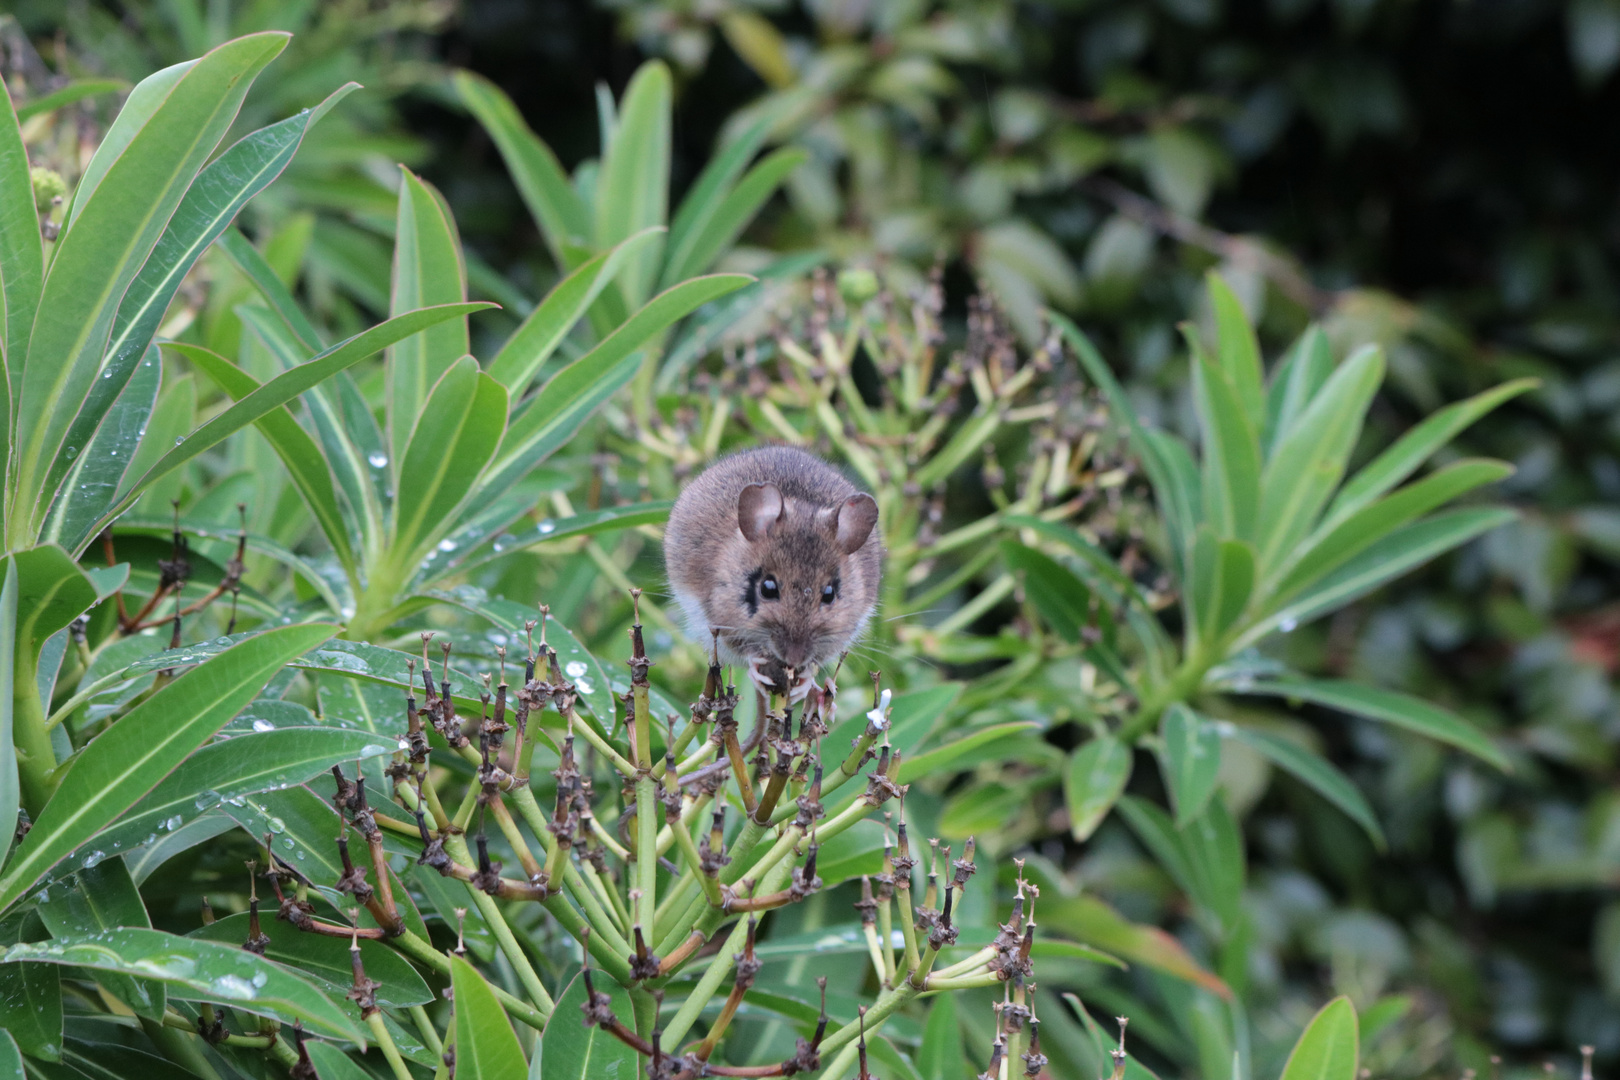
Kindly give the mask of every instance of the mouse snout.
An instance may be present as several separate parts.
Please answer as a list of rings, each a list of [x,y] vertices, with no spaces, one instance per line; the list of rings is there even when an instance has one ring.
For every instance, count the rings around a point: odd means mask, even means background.
[[[795,669],[802,673],[807,669],[811,654],[811,647],[808,639],[797,635],[780,633],[774,636],[773,644],[778,657],[785,666]]]

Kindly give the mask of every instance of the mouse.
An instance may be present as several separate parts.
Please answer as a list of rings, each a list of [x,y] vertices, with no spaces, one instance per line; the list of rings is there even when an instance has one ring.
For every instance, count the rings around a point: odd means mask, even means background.
[[[745,665],[761,692],[786,692],[794,703],[807,695],[817,670],[849,649],[867,629],[878,602],[883,555],[878,502],[826,461],[795,446],[767,445],[723,456],[687,484],[671,510],[663,539],[667,577],[693,641],[713,642],[723,663]]]

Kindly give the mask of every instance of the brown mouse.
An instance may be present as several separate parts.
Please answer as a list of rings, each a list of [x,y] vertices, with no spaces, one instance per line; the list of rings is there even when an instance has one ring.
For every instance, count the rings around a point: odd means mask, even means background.
[[[671,511],[663,542],[669,583],[686,616],[688,632],[695,641],[708,642],[716,630],[722,661],[748,665],[754,681],[780,685],[768,672],[780,667],[794,672],[793,697],[803,696],[816,669],[844,652],[862,634],[876,607],[881,576],[882,549],[877,502],[819,457],[789,446],[765,446],[721,458],[686,486]]]

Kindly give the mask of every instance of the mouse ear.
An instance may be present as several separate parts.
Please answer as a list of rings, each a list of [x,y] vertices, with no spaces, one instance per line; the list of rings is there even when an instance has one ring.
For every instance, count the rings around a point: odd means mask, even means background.
[[[785,505],[779,489],[774,485],[767,483],[755,483],[742,488],[738,498],[738,525],[745,538],[752,543],[767,537],[783,516]]]
[[[838,545],[845,554],[852,554],[865,544],[877,523],[879,512],[874,498],[870,494],[862,493],[848,498],[835,511],[833,532]]]

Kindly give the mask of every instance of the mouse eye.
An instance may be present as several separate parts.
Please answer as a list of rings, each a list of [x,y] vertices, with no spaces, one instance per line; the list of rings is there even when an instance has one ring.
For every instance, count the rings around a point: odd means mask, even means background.
[[[767,576],[761,581],[760,586],[761,598],[768,600],[780,600],[780,595],[779,586],[774,576]]]
[[[824,605],[829,605],[833,603],[837,596],[838,592],[838,588],[836,583],[830,583],[823,587],[821,595],[821,603]]]

